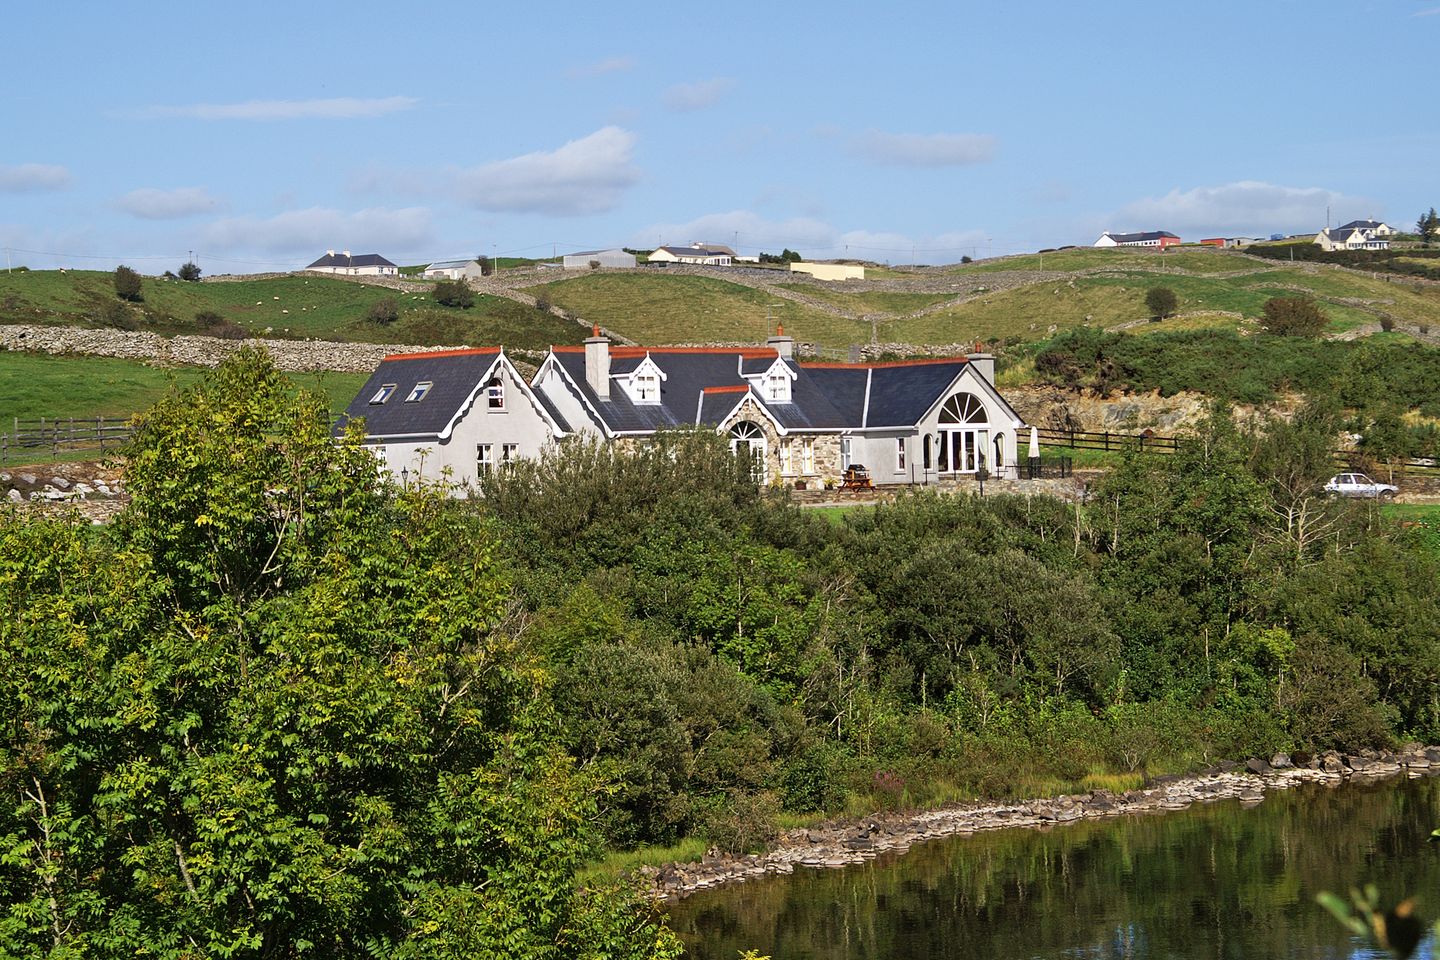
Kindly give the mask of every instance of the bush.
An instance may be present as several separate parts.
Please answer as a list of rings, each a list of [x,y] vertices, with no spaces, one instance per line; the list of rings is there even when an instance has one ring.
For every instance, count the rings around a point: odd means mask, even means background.
[[[1380,321],[1381,329],[1386,332],[1390,332],[1394,330],[1395,324],[1395,320],[1391,317],[1387,315],[1382,317]]]
[[[1313,298],[1306,296],[1272,298],[1265,303],[1260,323],[1268,331],[1279,336],[1317,337],[1328,325],[1328,318]]]
[[[122,302],[114,301],[108,301],[100,307],[98,319],[102,324],[119,330],[130,331],[138,329],[139,323],[133,311]]]
[[[712,845],[727,853],[746,853],[762,849],[779,834],[778,820],[780,805],[774,794],[769,792],[751,793],[736,791],[705,819],[702,833]]]
[[[210,333],[217,338],[228,340],[246,340],[252,335],[247,328],[233,322],[226,320],[211,329]]]
[[[1145,302],[1148,309],[1153,317],[1165,318],[1174,314],[1178,306],[1178,298],[1174,290],[1167,287],[1152,287],[1146,293]]]
[[[437,283],[433,294],[435,301],[445,306],[467,309],[474,304],[474,293],[464,281],[458,280],[445,280]]]
[[[552,304],[545,295],[536,296],[535,305],[536,310],[545,313],[549,313],[552,309]]]
[[[601,266],[601,261],[593,259],[588,262],[589,269],[593,271],[598,270]]]
[[[141,277],[137,272],[127,266],[121,265],[114,272],[113,281],[117,296],[124,300],[140,303],[143,299]]]
[[[178,273],[178,279],[189,282],[199,282],[201,275],[201,268],[193,262],[187,262],[180,267]]]
[[[394,297],[385,297],[372,304],[367,314],[367,319],[372,323],[380,325],[388,325],[395,322],[399,317],[399,302]]]
[[[195,321],[196,325],[202,328],[214,328],[222,325],[226,323],[225,317],[216,311],[208,310],[201,310],[195,316]]]
[[[973,262],[973,258],[968,255],[964,255],[961,259],[961,264],[968,264]]]

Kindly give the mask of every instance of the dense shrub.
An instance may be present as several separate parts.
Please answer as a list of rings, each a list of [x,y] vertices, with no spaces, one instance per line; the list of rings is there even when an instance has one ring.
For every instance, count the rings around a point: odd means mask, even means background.
[[[474,291],[462,280],[442,280],[436,284],[433,294],[435,301],[445,306],[467,309],[474,304]]]
[[[1328,323],[1328,318],[1313,298],[1306,296],[1270,298],[1264,305],[1260,323],[1265,330],[1280,336],[1315,337],[1323,332]]]
[[[113,283],[117,296],[124,300],[135,302],[139,302],[143,300],[141,277],[137,272],[127,266],[121,265],[116,268],[113,275]]]
[[[198,282],[201,277],[201,268],[192,261],[182,264],[178,271],[178,279],[189,282]]]
[[[367,319],[372,323],[380,325],[388,325],[394,323],[400,317],[400,309],[398,301],[393,297],[385,297],[372,304],[367,313]],[[437,286],[437,300],[439,299]]]
[[[1151,316],[1159,318],[1164,318],[1173,314],[1178,306],[1178,297],[1173,289],[1166,287],[1153,287],[1146,291],[1145,302]]]
[[[217,327],[225,323],[226,319],[223,315],[216,311],[210,310],[201,310],[196,313],[195,318],[196,325],[204,329]]]

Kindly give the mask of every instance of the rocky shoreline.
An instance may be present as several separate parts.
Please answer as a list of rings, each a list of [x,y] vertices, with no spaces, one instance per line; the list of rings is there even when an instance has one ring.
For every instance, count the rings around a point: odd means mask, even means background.
[[[773,875],[793,873],[796,868],[839,868],[872,860],[884,853],[899,855],[919,842],[1005,828],[1045,828],[1072,821],[1182,810],[1196,804],[1236,798],[1244,805],[1259,804],[1268,791],[1289,789],[1307,782],[1338,786],[1346,782],[1370,783],[1403,775],[1413,778],[1440,775],[1440,747],[1411,745],[1397,751],[1365,751],[1350,756],[1331,751],[1314,756],[1277,754],[1269,760],[1227,761],[1193,775],[1157,777],[1142,788],[1119,793],[1103,790],[1052,798],[1003,803],[971,803],[924,811],[891,812],[784,832],[770,852],[740,856],[709,855],[699,862],[640,868],[640,874],[651,881],[656,900],[678,900],[702,890]]]

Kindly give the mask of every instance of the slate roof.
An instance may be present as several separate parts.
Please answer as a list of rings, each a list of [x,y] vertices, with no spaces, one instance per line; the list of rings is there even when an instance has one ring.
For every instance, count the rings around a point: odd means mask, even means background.
[[[367,435],[373,437],[435,437],[446,427],[500,355],[500,348],[392,355],[383,360],[342,415],[337,432],[351,419],[365,418]],[[422,400],[406,403],[406,398],[418,383],[429,380],[433,386]],[[385,384],[396,384],[396,389],[385,403],[370,403],[372,399]]]
[[[1357,220],[1341,225],[1340,230],[1351,229],[1360,229],[1373,231],[1385,225],[1383,222],[1370,219],[1364,220]]]
[[[384,257],[377,254],[367,254],[348,256],[341,254],[327,254],[309,265],[306,269],[313,269],[327,267],[352,267],[385,266],[394,267],[397,266]]]
[[[1167,231],[1147,231],[1149,232],[1125,233],[1108,233],[1110,237],[1118,243],[1132,243],[1163,239],[1164,238],[1181,239],[1176,235]]]
[[[727,248],[707,247],[692,247],[663,246],[656,249],[665,251],[677,257],[704,258],[727,256],[733,257],[734,253]]]
[[[766,401],[741,375],[766,371],[780,355],[772,348],[649,348],[648,354],[667,376],[660,386],[660,404],[635,404],[620,384],[612,383],[609,400],[600,400],[586,380],[583,347],[555,347],[551,354],[571,379],[570,387],[600,416],[611,433],[634,433],[692,424],[718,425],[747,395],[786,430],[834,430],[914,425],[932,406],[966,366],[966,358],[875,364],[786,363],[795,374],[789,404]],[[619,347],[611,349],[611,374],[630,372],[646,354],[646,348]]]
[[[429,264],[426,268],[427,270],[450,269],[459,269],[474,265],[478,266],[478,262],[473,259],[460,259],[458,260],[442,261]]]

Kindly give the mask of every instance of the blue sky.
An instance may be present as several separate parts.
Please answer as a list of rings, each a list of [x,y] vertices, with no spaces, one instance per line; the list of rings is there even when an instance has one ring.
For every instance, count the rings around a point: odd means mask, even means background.
[[[1169,229],[1185,238],[1306,231],[1368,215],[1406,226],[1440,199],[1440,110],[1433,92],[1440,67],[1440,0],[1214,0],[1207,4],[1103,2],[697,4],[659,3],[196,4],[30,4],[7,6],[0,111],[0,242],[16,265],[108,268],[125,261],[148,273],[176,267],[192,249],[207,274],[301,267],[329,248],[381,253],[400,264],[482,254],[533,256],[595,247],[721,241],[748,253],[792,247],[809,256],[931,263],[1092,241],[1101,230]]]

